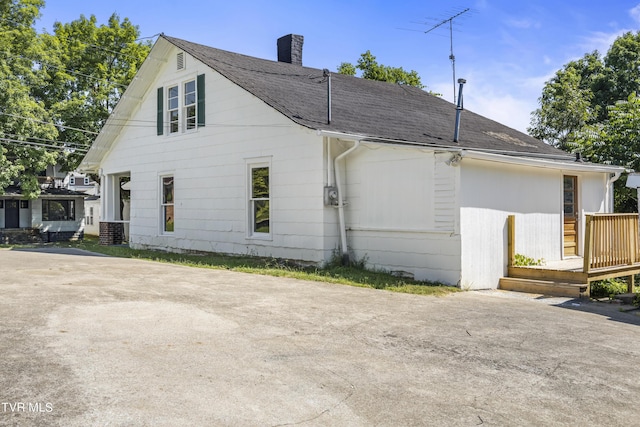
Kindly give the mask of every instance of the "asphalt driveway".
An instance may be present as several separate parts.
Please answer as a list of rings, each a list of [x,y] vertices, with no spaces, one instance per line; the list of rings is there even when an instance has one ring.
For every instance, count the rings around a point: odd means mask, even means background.
[[[98,256],[75,251],[20,251],[0,249],[0,425],[49,426],[316,426],[401,426],[416,425],[471,426],[631,425],[640,422],[640,318],[637,314],[560,299],[536,300],[524,297],[507,297],[502,292],[467,292],[440,298],[409,295],[343,286]]]

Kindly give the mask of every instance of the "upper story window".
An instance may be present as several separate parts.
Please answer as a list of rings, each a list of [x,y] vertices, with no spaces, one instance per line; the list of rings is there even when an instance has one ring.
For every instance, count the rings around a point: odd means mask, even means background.
[[[178,86],[173,86],[168,88],[167,95],[167,106],[169,129],[169,133],[175,133],[179,131],[179,105]]]
[[[196,103],[196,84],[195,80],[184,83],[184,116],[185,126],[186,130],[196,129],[196,112],[197,108]]]
[[[195,79],[184,82],[179,85],[172,85],[166,88],[158,88],[157,93],[157,134],[162,136],[167,128],[169,134],[173,134],[195,130],[205,125],[205,75],[201,74]]]

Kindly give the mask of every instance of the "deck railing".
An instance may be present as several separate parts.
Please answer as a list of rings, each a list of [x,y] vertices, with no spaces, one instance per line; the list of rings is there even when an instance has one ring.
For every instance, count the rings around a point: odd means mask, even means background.
[[[586,216],[584,248],[584,272],[587,273],[593,269],[610,267],[614,266],[631,265],[640,261],[640,246],[638,240],[638,214],[592,214]]]

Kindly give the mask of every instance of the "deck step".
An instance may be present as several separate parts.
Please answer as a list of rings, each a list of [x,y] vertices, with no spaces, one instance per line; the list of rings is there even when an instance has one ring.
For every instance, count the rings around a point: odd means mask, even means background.
[[[506,277],[502,277],[499,282],[499,288],[505,290],[530,293],[534,293],[553,296],[580,298],[584,297],[588,299],[589,293],[589,285],[586,283],[574,283],[533,279]]]

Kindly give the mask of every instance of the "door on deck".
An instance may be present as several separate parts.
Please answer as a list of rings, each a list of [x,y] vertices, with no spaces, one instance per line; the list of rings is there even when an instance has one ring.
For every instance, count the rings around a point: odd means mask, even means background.
[[[19,204],[18,200],[7,199],[5,202],[5,228],[19,228]]]
[[[564,211],[563,252],[564,256],[574,256],[578,255],[578,201],[577,178],[576,176],[564,176],[563,181],[564,193],[563,197]]]

